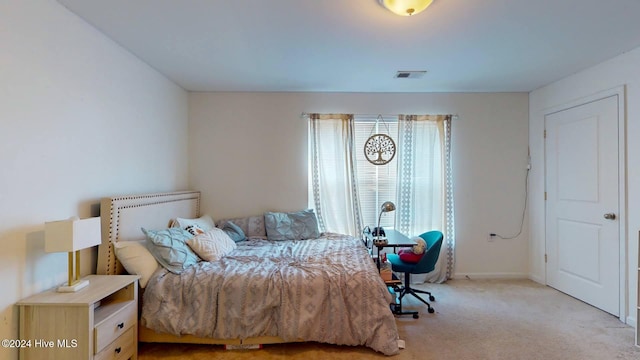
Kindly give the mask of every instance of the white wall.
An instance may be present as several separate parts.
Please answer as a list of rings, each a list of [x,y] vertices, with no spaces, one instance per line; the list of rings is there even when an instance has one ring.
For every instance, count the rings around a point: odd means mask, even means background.
[[[144,192],[183,189],[187,187],[187,126],[188,104],[186,92],[108,39],[53,0],[0,1],[0,166],[0,275],[3,289],[0,293],[0,338],[17,338],[17,309],[14,305],[19,299],[62,283],[66,278],[66,254],[44,254],[43,234],[44,222],[75,216],[85,217],[98,215],[97,203],[102,196]],[[18,351],[0,348],[0,359],[16,359]],[[83,273],[91,272],[90,261],[84,264]]]
[[[547,109],[557,107],[615,87],[626,86],[626,112],[627,202],[625,243],[628,255],[628,289],[628,297],[627,322],[634,324],[636,299],[638,258],[638,232],[640,228],[640,143],[635,138],[640,132],[640,47],[634,50],[564,79],[534,91],[530,95],[530,140],[532,162],[530,224],[531,277],[537,281],[545,283],[544,260],[544,203],[543,199],[544,185],[544,140],[542,135],[544,127],[544,115]]]
[[[378,114],[419,113],[458,114],[459,118],[453,122],[453,148],[456,206],[457,276],[510,277],[528,277],[528,232],[526,225],[523,234],[514,240],[486,241],[489,231],[511,236],[518,232],[524,201],[524,184],[527,160],[528,118],[528,97],[526,93],[478,94],[457,94],[435,93],[426,94],[336,93],[192,93],[189,97],[189,133],[190,187],[203,191],[202,209],[217,218],[260,214],[267,210],[295,210],[307,207],[307,122],[301,118],[301,112]]]

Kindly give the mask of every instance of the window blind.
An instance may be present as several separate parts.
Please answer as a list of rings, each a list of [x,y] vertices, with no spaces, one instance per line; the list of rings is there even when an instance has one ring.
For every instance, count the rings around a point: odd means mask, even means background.
[[[363,223],[373,228],[377,223],[381,205],[386,201],[391,201],[397,204],[396,198],[397,188],[397,158],[395,157],[388,163],[384,165],[374,165],[367,160],[364,151],[365,142],[371,135],[381,133],[391,136],[394,140],[398,138],[398,123],[396,118],[387,118],[377,121],[375,116],[355,116],[355,145],[357,164],[357,175],[359,190],[359,197]],[[381,226],[389,228],[395,228],[395,213],[382,214]]]

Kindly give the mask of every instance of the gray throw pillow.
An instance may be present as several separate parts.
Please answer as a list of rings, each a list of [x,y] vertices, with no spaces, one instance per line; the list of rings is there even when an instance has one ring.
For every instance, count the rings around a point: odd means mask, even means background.
[[[222,229],[233,241],[237,243],[238,242],[245,241],[246,237],[244,231],[237,225],[230,221],[228,221],[223,225]]]
[[[169,271],[176,274],[179,274],[189,267],[196,264],[199,260],[198,256],[194,253],[185,242],[194,236],[187,231],[180,228],[171,228],[163,230],[149,230],[142,228],[143,233],[147,236],[147,247],[156,260]]]
[[[303,211],[293,212],[268,212],[264,213],[267,236],[268,240],[295,240],[314,239],[319,237],[319,233],[317,220],[315,213],[311,208]]]

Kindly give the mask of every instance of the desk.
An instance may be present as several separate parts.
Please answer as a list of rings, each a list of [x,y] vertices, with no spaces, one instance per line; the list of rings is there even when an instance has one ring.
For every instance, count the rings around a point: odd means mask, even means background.
[[[382,239],[387,238],[387,244],[379,246],[376,246],[380,249],[384,247],[393,247],[395,252],[395,248],[400,247],[411,247],[417,243],[405,235],[398,231],[393,229],[388,229],[390,230],[385,230],[386,236],[381,236]],[[369,234],[367,236],[372,240],[376,239],[376,237]]]
[[[393,247],[395,254],[397,247],[412,247],[417,243],[405,235],[398,231],[393,229],[388,229],[390,230],[385,230],[386,236],[382,237],[387,239],[387,243],[382,245],[371,245],[377,247],[376,261],[379,270],[380,266],[379,254],[381,249],[385,247]],[[377,238],[371,234],[367,234],[367,237],[372,241]]]

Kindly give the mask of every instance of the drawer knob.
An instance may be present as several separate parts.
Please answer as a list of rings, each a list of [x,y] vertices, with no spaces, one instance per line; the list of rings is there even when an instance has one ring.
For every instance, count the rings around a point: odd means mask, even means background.
[[[121,352],[121,347],[117,347],[115,350],[115,353],[118,354]]]
[[[119,329],[123,329],[124,325],[124,322],[117,324],[117,326]]]

